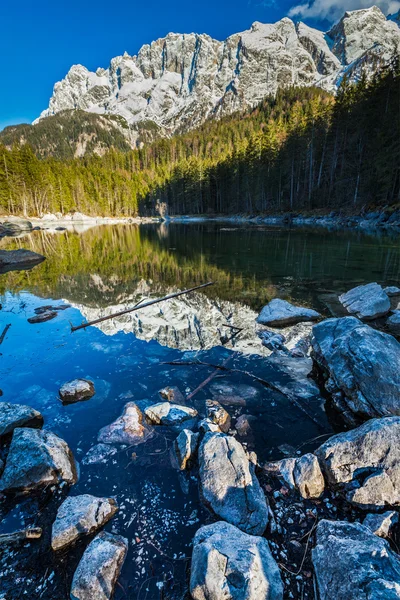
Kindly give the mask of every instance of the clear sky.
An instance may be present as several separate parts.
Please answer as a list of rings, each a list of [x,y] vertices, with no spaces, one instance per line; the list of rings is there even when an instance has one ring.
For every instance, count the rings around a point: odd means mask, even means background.
[[[301,18],[312,25],[324,29],[347,9],[359,8],[364,5],[370,6],[373,0],[339,0],[334,3],[330,0],[311,0],[311,5],[304,0],[297,6],[296,0],[121,0],[114,2],[106,0],[0,0],[0,21],[1,25],[0,46],[1,69],[0,80],[0,130],[8,124],[32,121],[47,107],[54,83],[64,77],[72,64],[80,63],[93,70],[100,66],[107,67],[111,58],[126,51],[130,54],[136,54],[140,47],[172,31],[182,33],[196,32],[205,33],[222,40],[231,34],[248,28],[254,21],[273,22],[289,14],[295,18]],[[398,0],[378,0],[385,13]]]

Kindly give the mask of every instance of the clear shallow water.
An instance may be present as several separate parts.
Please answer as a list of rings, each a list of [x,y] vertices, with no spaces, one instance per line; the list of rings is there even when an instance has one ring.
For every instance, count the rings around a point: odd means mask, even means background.
[[[8,322],[12,325],[1,347],[0,368],[2,400],[29,404],[43,413],[46,427],[67,441],[79,462],[96,441],[98,430],[119,416],[126,401],[159,401],[158,390],[167,385],[176,385],[185,394],[197,387],[213,370],[195,365],[173,366],[167,362],[201,360],[220,365],[232,350],[213,346],[218,342],[211,307],[216,307],[229,320],[232,308],[236,325],[242,316],[251,322],[262,305],[273,296],[289,297],[329,314],[325,296],[371,280],[390,285],[399,283],[400,253],[398,239],[355,233],[225,226],[212,224],[178,225],[96,227],[83,233],[39,231],[22,238],[1,240],[0,248],[25,247],[45,254],[48,260],[31,270],[0,275],[1,302],[0,329]],[[168,428],[157,428],[157,435],[144,445],[121,450],[104,465],[82,465],[79,483],[70,490],[72,495],[87,493],[116,497],[121,510],[106,528],[128,537],[130,547],[115,598],[159,599],[161,582],[168,597],[180,597],[185,587],[191,539],[199,526],[211,518],[198,501],[196,473],[177,473],[171,466],[169,449],[178,432]],[[261,460],[281,458],[281,444],[289,444],[304,451],[312,450],[331,429],[321,410],[321,398],[309,396],[306,407],[322,421],[321,428],[294,407],[284,396],[241,373],[226,373],[196,395],[191,404],[204,414],[204,400],[211,395],[222,398],[233,418],[246,413],[256,418],[251,435],[240,440],[256,451]],[[16,507],[14,502],[3,502],[0,509],[4,518],[0,531],[15,530],[20,524],[21,514],[27,515],[25,524],[43,525],[45,533],[37,554],[26,548],[18,558],[21,570],[0,576],[6,599],[16,600],[16,584],[23,597],[59,600],[67,599],[72,573],[86,545],[87,540],[65,555],[55,557],[48,549],[50,525],[59,501],[48,493],[24,501],[23,507]],[[159,308],[148,322],[144,314],[135,322],[124,319],[102,329],[94,327],[71,334],[70,323],[79,324],[86,315],[96,316],[121,305],[129,305],[139,297],[158,295],[208,280],[216,281],[204,296],[177,306],[177,312],[196,311],[195,319],[175,320],[168,330],[168,308]],[[63,407],[57,398],[60,384],[75,377],[88,377],[95,382],[96,394],[90,401]],[[286,386],[288,377],[262,358],[234,355],[233,366]],[[37,306],[56,303],[61,299],[73,305],[50,322],[31,326],[27,321]]]

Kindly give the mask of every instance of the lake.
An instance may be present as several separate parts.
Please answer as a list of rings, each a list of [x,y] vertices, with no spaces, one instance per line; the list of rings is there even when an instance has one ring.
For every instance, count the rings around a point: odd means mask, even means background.
[[[71,496],[84,493],[115,497],[121,510],[105,528],[128,537],[130,548],[116,591],[116,599],[149,600],[163,598],[182,598],[187,580],[193,535],[201,524],[213,520],[199,501],[196,474],[174,470],[169,453],[178,432],[170,427],[158,427],[152,439],[136,448],[121,448],[104,463],[87,465],[82,459],[95,444],[99,429],[117,418],[128,401],[154,403],[160,400],[159,389],[176,385],[185,397],[216,370],[211,365],[220,365],[230,356],[229,371],[222,372],[194,396],[190,403],[202,415],[206,398],[219,398],[234,419],[243,414],[255,417],[250,433],[238,439],[250,450],[255,450],[260,462],[284,457],[287,444],[300,454],[312,450],[333,431],[323,409],[323,399],[309,388],[302,373],[302,388],[293,388],[294,373],[272,362],[255,331],[255,318],[264,304],[274,297],[290,299],[330,316],[338,310],[336,294],[372,280],[385,285],[398,285],[400,277],[400,249],[397,237],[347,230],[259,227],[207,222],[203,223],[99,226],[68,231],[35,231],[23,237],[1,239],[0,249],[27,248],[45,255],[46,261],[28,271],[16,271],[0,275],[0,333],[6,324],[12,324],[1,347],[0,375],[4,401],[27,404],[42,412],[46,427],[67,441],[80,465],[80,480],[71,490]],[[0,563],[0,590],[6,600],[17,598],[67,600],[72,574],[88,541],[79,542],[69,553],[55,556],[49,549],[50,529],[61,495],[46,493],[0,504],[0,534],[29,525],[43,526],[45,533],[35,552],[23,547],[16,557],[4,557]],[[215,282],[209,289],[71,333],[71,326],[131,307],[140,299],[157,297],[209,281]],[[89,401],[63,407],[57,393],[64,382],[81,376],[95,381],[96,395]],[[72,305],[47,323],[30,324],[27,320],[40,305]],[[319,425],[290,402],[284,392],[288,389],[300,394],[310,415],[316,415]],[[259,379],[272,381],[282,392],[265,387]],[[18,558],[19,567],[14,571],[7,568]],[[234,336],[232,326],[243,329]]]

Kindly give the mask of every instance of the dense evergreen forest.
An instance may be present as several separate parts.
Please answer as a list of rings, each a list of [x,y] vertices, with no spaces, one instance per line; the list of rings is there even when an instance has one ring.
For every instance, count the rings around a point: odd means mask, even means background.
[[[112,149],[103,156],[86,155],[82,158],[61,160],[54,157],[40,158],[28,144],[14,146],[10,149],[0,145],[0,212],[30,215],[77,210],[88,214],[132,216],[138,214],[154,214],[159,203],[167,203],[169,214],[245,213],[252,214],[282,211],[306,211],[318,209],[358,212],[366,208],[394,206],[400,202],[400,68],[397,62],[382,71],[369,82],[364,78],[356,85],[349,85],[344,78],[336,98],[317,88],[291,88],[279,91],[275,98],[268,98],[254,109],[244,114],[236,114],[218,121],[211,120],[197,130],[169,139],[160,139],[139,149],[127,151]]]

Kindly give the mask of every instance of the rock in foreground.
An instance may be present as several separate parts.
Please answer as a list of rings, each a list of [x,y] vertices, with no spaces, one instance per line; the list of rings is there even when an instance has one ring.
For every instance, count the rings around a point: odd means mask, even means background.
[[[41,413],[30,407],[25,405],[6,403],[8,402],[0,402],[0,438],[7,435],[11,434],[15,428],[29,427],[30,428],[41,428],[43,424],[43,418]]]
[[[66,383],[61,387],[59,391],[59,395],[61,399],[64,404],[68,404],[90,399],[95,394],[95,390],[93,382],[89,380],[83,379],[76,379]]]
[[[314,358],[322,369],[327,378],[326,389],[331,394],[335,406],[342,414],[344,419],[351,424],[370,418],[400,414],[400,344],[393,336],[377,331],[352,316],[338,319],[328,319],[313,327],[312,345]]]
[[[15,429],[6,463],[6,467],[0,480],[0,491],[9,492],[21,492],[33,490],[40,487],[59,483],[63,481],[73,485],[77,480],[77,471],[74,458],[66,442],[51,432],[34,429]]]
[[[51,543],[53,550],[59,550],[69,546],[82,536],[92,534],[109,521],[118,510],[115,500],[111,498],[100,498],[87,494],[72,497],[68,497],[59,508],[56,519],[52,528],[52,538]]]
[[[246,534],[229,523],[219,522],[199,528],[194,538],[191,571],[190,588],[192,599],[198,600],[281,600],[283,596],[283,588],[279,569],[271,553],[266,539]]]
[[[312,554],[320,600],[398,600],[400,596],[400,561],[398,557],[390,548],[388,543],[372,533],[370,529],[358,523],[338,522],[322,520],[317,527],[317,542]]]
[[[99,433],[98,438],[99,442],[107,444],[120,444],[137,445],[144,442],[153,435],[153,430],[143,422],[143,414],[135,403],[130,402],[125,405],[123,413],[118,419],[109,425],[102,428]]]
[[[220,433],[207,433],[200,446],[199,453],[201,496],[206,505],[217,515],[247,533],[254,535],[262,535],[265,530],[268,520],[268,511],[264,495],[254,472],[254,467],[249,461],[241,444],[233,438]]]
[[[332,487],[342,489],[347,500],[360,508],[374,510],[381,509],[388,505],[393,506],[400,504],[400,417],[389,417],[382,419],[374,419],[351,431],[335,435],[315,451],[327,480]]]
[[[161,402],[153,405],[145,409],[145,415],[149,422],[155,425],[178,425],[185,421],[196,417],[198,413],[195,409],[188,407],[170,403],[168,402]]]
[[[391,307],[389,297],[379,284],[375,283],[359,286],[352,289],[339,297],[340,302],[349,313],[363,320],[373,320],[388,313]]]
[[[72,583],[70,596],[71,600],[110,600],[113,594],[114,588],[118,578],[128,550],[128,541],[120,535],[113,535],[106,532],[101,532],[89,545],[83,555],[75,572]]]
[[[26,249],[20,249],[16,250],[0,250],[0,272],[6,272],[12,270],[31,268],[45,260],[45,257],[41,255]]]
[[[321,317],[319,313],[311,309],[296,306],[282,299],[272,299],[262,310],[256,321],[263,325],[274,327],[283,327],[301,322],[314,321],[318,320]]]

